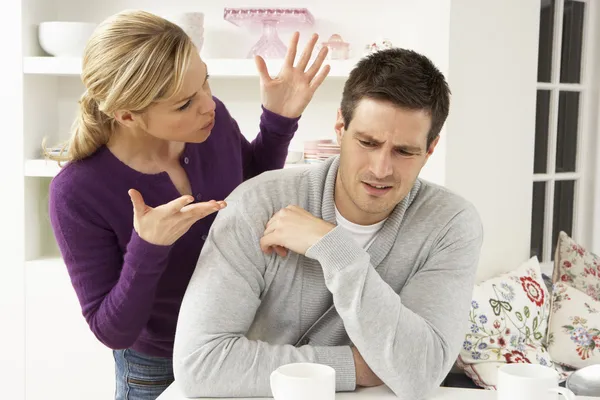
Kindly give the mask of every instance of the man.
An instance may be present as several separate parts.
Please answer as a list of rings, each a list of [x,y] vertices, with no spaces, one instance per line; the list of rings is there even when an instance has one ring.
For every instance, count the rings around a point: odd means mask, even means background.
[[[347,80],[335,127],[342,154],[314,167],[268,172],[241,185],[227,200],[229,207],[219,212],[186,293],[179,316],[174,353],[175,381],[189,397],[270,397],[269,374],[281,365],[297,362],[314,362],[332,366],[336,371],[336,391],[352,391],[358,386],[386,385],[402,399],[419,399],[441,383],[454,363],[464,339],[467,316],[482,239],[482,226],[477,212],[469,202],[445,189],[418,179],[418,175],[438,143],[440,131],[448,115],[450,91],[443,76],[427,58],[409,50],[393,49],[372,54],[359,62]]]

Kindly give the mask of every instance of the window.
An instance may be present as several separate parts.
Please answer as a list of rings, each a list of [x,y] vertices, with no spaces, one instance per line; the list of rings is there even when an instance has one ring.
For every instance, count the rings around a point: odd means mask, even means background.
[[[537,87],[537,101],[536,110],[533,196],[531,228],[531,256],[536,255],[543,264],[553,260],[558,233],[562,230],[584,244],[591,240],[592,224],[587,215],[591,215],[593,203],[587,200],[592,196],[593,188],[588,184],[591,164],[594,120],[596,112],[591,106],[597,102],[592,97],[591,70],[586,63],[592,60],[588,56],[592,43],[590,11],[592,0],[541,0]]]

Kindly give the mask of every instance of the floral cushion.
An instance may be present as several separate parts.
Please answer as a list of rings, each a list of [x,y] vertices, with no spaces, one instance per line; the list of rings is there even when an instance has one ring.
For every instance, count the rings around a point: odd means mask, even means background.
[[[457,363],[477,385],[487,389],[495,389],[497,378],[497,368],[507,363],[532,363],[555,367],[544,345],[547,329],[547,323],[550,307],[550,297],[541,275],[540,266],[537,257],[533,257],[513,271],[490,279],[475,286],[469,316],[469,330],[466,335]]]
[[[574,288],[578,289],[600,302],[600,257],[588,251],[577,243],[564,232],[560,232],[557,244],[554,263],[553,282],[563,282]]]
[[[548,350],[554,361],[568,367],[577,369],[594,364],[600,364],[600,302],[585,293],[563,282],[559,282],[554,285],[551,317],[549,321],[548,342]]]

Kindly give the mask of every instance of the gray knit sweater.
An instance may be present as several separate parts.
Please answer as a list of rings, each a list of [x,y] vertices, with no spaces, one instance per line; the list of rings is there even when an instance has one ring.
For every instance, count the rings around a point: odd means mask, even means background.
[[[418,179],[409,194],[392,212],[368,252],[359,246],[347,231],[338,226],[307,251],[306,256],[293,253],[284,258],[263,254],[258,246],[267,222],[275,212],[292,203],[335,225],[334,188],[340,158],[335,157],[318,166],[268,172],[242,184],[228,198],[228,207],[220,212],[210,232],[184,298],[179,317],[174,349],[174,369],[176,382],[187,397],[270,397],[269,376],[280,365],[296,362],[315,362],[332,366],[336,371],[337,391],[355,390],[355,369],[350,343],[356,347],[375,374],[402,399],[420,399],[439,385],[453,365],[464,339],[467,318],[483,234],[478,213],[469,202],[441,187]]]

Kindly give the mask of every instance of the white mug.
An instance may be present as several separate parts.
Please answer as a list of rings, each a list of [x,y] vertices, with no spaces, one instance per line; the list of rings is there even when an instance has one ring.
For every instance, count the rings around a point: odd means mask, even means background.
[[[536,364],[516,363],[511,363],[503,366],[498,369],[498,382],[497,384],[498,400],[558,400],[558,394],[562,394],[567,400],[575,400],[575,395],[571,390],[564,388],[558,386],[559,375],[554,369],[544,366]]]
[[[273,371],[270,377],[270,384],[272,393],[275,400],[335,400],[336,377],[334,368],[325,365],[313,363],[294,363],[284,365]]]

